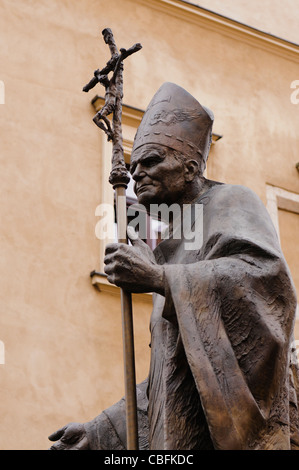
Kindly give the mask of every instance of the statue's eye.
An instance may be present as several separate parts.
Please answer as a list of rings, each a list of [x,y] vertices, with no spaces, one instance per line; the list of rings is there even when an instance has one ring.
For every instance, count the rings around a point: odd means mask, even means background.
[[[140,166],[142,167],[149,168],[156,165],[162,161],[163,161],[163,157],[162,157],[159,155],[153,154],[155,155],[149,155],[141,159],[137,162],[132,164],[130,167],[130,173],[133,174],[134,174],[135,171],[138,164],[142,165]]]
[[[143,166],[148,167],[154,166],[160,162],[161,162],[162,159],[161,158],[159,155],[154,155],[146,158],[141,162]]]

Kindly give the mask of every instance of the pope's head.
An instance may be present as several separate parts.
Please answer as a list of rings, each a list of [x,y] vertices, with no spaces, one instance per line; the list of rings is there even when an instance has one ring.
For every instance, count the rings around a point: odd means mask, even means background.
[[[205,168],[211,143],[212,134],[213,116],[212,112],[198,103],[189,93],[182,88],[172,83],[165,83],[153,97],[144,115],[135,137],[131,158],[131,170],[132,176],[135,181],[135,190],[138,198],[138,202],[146,206],[155,203],[162,203],[183,202],[188,196],[187,192],[192,188],[196,178],[202,175]]]

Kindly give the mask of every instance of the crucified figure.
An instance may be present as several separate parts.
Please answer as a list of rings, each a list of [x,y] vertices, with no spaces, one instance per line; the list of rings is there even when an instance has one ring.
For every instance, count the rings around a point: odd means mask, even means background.
[[[83,89],[83,91],[88,91],[99,82],[105,87],[105,103],[102,109],[94,116],[93,120],[97,126],[105,132],[108,138],[108,141],[113,140],[113,132],[108,116],[114,112],[115,110],[117,99],[122,99],[122,96],[118,96],[119,94],[120,87],[117,86],[118,71],[123,68],[123,60],[130,55],[142,48],[141,44],[138,43],[128,49],[121,48],[119,54],[111,29],[106,27],[102,32],[105,43],[108,44],[111,54],[111,58],[104,68],[101,70],[96,70],[92,79]],[[111,79],[108,78],[108,73],[114,71]]]

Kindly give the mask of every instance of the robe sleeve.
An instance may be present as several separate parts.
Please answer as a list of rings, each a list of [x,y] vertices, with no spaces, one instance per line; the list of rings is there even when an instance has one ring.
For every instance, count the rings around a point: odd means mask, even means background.
[[[278,440],[283,448],[288,448],[289,437],[288,420],[288,357],[295,312],[296,299],[289,271],[280,249],[276,233],[264,206],[255,194],[242,186],[224,185],[203,208],[203,244],[195,262],[184,264],[165,265],[166,297],[164,316],[170,321],[177,321],[187,359],[195,381],[209,428],[211,438],[216,449],[244,449],[257,448],[257,442],[263,442],[263,436],[267,435],[266,447],[275,448]],[[173,302],[173,309],[168,308]]]
[[[91,450],[125,450],[127,445],[126,438],[126,417],[125,398],[122,398],[121,400],[105,410],[102,413],[92,420],[84,425],[86,430],[89,443]],[[137,406],[138,434],[139,448],[141,450],[148,450],[148,426],[147,409],[148,401],[146,392],[147,386],[147,380],[146,380],[136,386]]]

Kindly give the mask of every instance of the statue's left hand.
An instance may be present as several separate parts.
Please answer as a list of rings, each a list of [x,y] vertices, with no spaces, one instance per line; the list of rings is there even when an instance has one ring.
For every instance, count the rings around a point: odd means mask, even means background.
[[[53,441],[57,441],[51,446],[49,450],[89,450],[89,444],[86,431],[84,425],[80,423],[69,423],[63,427],[53,433],[49,436],[49,440]]]
[[[132,246],[120,243],[113,243],[106,246],[104,262],[108,281],[120,287],[129,292],[141,293],[142,292],[155,292],[164,295],[164,271],[162,266],[156,263],[153,253],[147,244],[137,237],[135,231],[128,227],[128,235],[132,243]]]

